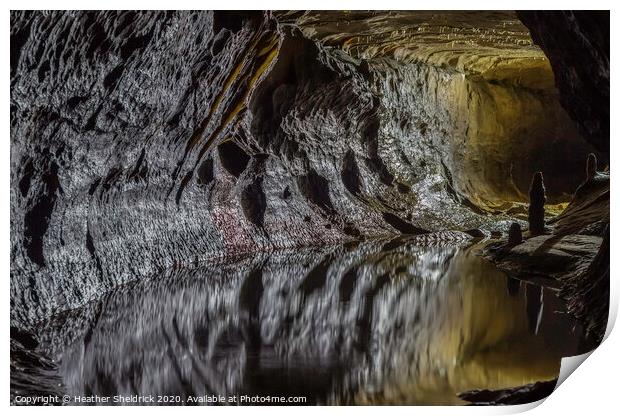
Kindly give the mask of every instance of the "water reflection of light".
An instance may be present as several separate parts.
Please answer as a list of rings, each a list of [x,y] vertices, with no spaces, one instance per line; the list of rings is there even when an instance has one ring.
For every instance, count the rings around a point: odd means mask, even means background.
[[[561,356],[577,352],[577,338],[565,316],[553,312],[563,307],[552,292],[508,279],[487,262],[458,247],[427,247],[369,242],[352,249],[337,247],[319,251],[306,250],[245,259],[233,264],[172,270],[155,280],[120,289],[102,301],[59,318],[41,327],[42,349],[61,363],[60,372],[67,390],[73,394],[303,394],[316,403],[458,403],[457,394],[469,389],[510,387],[557,377]]]

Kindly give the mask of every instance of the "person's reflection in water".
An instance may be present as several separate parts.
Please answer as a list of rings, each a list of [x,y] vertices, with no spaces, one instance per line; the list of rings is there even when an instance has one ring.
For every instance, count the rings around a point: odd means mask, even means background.
[[[526,313],[527,311],[529,329],[533,334],[537,334],[541,322],[543,310],[543,294],[542,287],[531,284],[526,284]]]

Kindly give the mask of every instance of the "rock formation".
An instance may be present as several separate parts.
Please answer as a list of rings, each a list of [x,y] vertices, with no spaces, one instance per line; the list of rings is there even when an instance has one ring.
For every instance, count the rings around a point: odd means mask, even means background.
[[[500,215],[515,203],[526,202],[532,162],[545,171],[550,200],[565,201],[581,179],[576,168],[593,148],[583,141],[557,99],[551,67],[540,49],[534,45],[527,30],[512,12],[268,12],[240,13],[218,12],[94,11],[38,12],[11,12],[11,323],[18,328],[92,300],[119,284],[151,276],[173,266],[243,253],[448,229],[487,231],[510,217]]]
[[[594,348],[602,342],[606,329],[609,315],[610,295],[610,236],[609,225],[607,225],[604,232],[604,237],[596,256],[584,272],[571,274],[567,278],[561,294],[568,299],[568,310],[585,324],[586,332],[589,343],[588,348]]]
[[[10,16],[11,130],[11,348],[14,368],[33,361],[41,374],[62,373],[68,390],[119,388],[146,362],[170,375],[153,379],[174,389],[188,389],[184,376],[190,373],[215,392],[229,392],[246,376],[234,366],[256,364],[248,351],[261,348],[262,330],[275,342],[285,336],[291,353],[312,334],[309,351],[326,352],[321,347],[343,341],[342,350],[354,357],[358,372],[345,379],[364,378],[374,359],[381,367],[389,356],[369,352],[370,338],[404,330],[393,319],[379,326],[371,305],[386,289],[395,306],[403,304],[405,328],[435,346],[444,322],[456,324],[464,314],[458,308],[441,323],[426,309],[429,332],[420,334],[403,293],[462,306],[462,298],[429,297],[454,278],[417,286],[417,280],[394,281],[384,269],[357,275],[355,263],[371,262],[399,245],[362,240],[415,235],[425,244],[463,240],[468,234],[480,237],[514,222],[513,213],[529,200],[530,234],[545,233],[544,202],[565,203],[583,178],[583,155],[590,154],[587,171],[593,186],[579,188],[566,211],[552,220],[552,234],[523,239],[520,227],[510,226],[508,262],[529,273],[544,264],[555,279],[584,268],[594,257],[609,219],[609,176],[594,167],[609,163],[609,27],[604,14],[573,12],[518,12],[506,12],[431,12],[13,11]],[[587,273],[575,274],[564,289],[573,313],[587,320],[589,331],[600,340],[610,262],[602,249]],[[347,327],[339,304],[320,302],[314,295],[322,290],[359,301],[346,307],[366,306],[347,314]],[[226,349],[205,367],[173,359],[191,353]],[[154,351],[124,356],[137,332]],[[301,247],[340,245],[340,252],[305,255]],[[516,305],[514,282],[494,288]],[[449,263],[453,257],[431,253],[422,263]],[[295,249],[293,266],[272,252]],[[313,328],[316,316],[329,318],[334,327]],[[408,337],[398,337],[394,347],[410,353]],[[50,377],[50,385],[36,386],[39,392],[53,392],[59,383]],[[23,372],[17,387],[29,386],[31,373]],[[52,359],[32,354],[39,342]],[[293,310],[306,319],[301,324],[285,314]],[[405,253],[406,264],[417,264],[419,257]],[[350,268],[335,271],[335,256]],[[598,294],[594,302],[583,302],[591,290]],[[460,352],[463,342],[445,343]],[[54,358],[69,356],[60,369]],[[228,379],[217,373],[222,367],[230,370]],[[263,311],[263,297],[273,310]],[[223,269],[225,279],[212,278]],[[480,346],[476,334],[469,344]],[[39,331],[31,340],[26,331]]]
[[[508,244],[509,246],[513,246],[519,244],[523,242],[523,238],[522,231],[520,224],[516,222],[513,222],[510,226],[508,233]]]
[[[545,230],[545,211],[546,195],[542,172],[534,173],[530,187],[529,194],[530,201],[528,209],[528,214],[529,230],[532,235],[542,234]]]
[[[588,155],[586,167],[586,181],[590,181],[591,180],[596,176],[597,170],[597,159],[595,154],[592,153]]]

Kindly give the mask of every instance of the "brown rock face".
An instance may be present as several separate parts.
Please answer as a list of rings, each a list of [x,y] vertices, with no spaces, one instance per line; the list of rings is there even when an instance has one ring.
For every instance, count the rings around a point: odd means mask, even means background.
[[[414,149],[423,142],[443,153],[442,158],[452,177],[452,187],[461,195],[480,207],[496,210],[508,210],[513,202],[527,203],[532,170],[544,170],[550,203],[566,202],[583,177],[576,172],[582,165],[583,155],[594,150],[580,135],[576,126],[560,104],[551,66],[543,51],[533,43],[527,28],[509,11],[464,12],[460,11],[368,12],[309,11],[291,16],[287,14],[277,17],[283,22],[300,28],[303,34],[321,45],[360,61],[376,88],[386,91],[381,107],[404,119],[383,120],[380,125],[381,136],[399,139],[404,154],[410,160],[415,158]],[[387,166],[402,163],[400,158],[391,158]],[[411,176],[398,173],[401,180],[411,181]],[[381,143],[380,148],[392,145]]]
[[[610,69],[609,65],[610,29],[609,11],[520,11],[516,13],[520,19],[530,30],[534,42],[539,45],[551,62],[556,83],[560,92],[561,103],[573,120],[577,122],[583,135],[601,152],[609,153],[609,143]]]

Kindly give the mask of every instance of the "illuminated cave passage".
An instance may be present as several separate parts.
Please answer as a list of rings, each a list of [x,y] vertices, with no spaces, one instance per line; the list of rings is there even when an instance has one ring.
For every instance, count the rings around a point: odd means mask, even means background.
[[[568,309],[584,329],[570,352],[593,346],[600,338],[607,312],[582,298],[592,281],[602,300],[609,274],[606,233],[609,216],[609,15],[529,12],[106,12],[11,12],[11,300],[12,343],[28,344],[30,330],[41,334],[34,343],[61,363],[59,374],[69,392],[148,391],[145,385],[130,387],[117,384],[139,354],[127,354],[127,368],[116,368],[102,379],[94,366],[80,379],[66,357],[80,356],[81,366],[112,365],[123,352],[105,343],[111,333],[130,345],[136,317],[147,314],[148,305],[131,300],[141,292],[160,307],[144,341],[180,353],[192,344],[214,364],[159,363],[153,350],[152,367],[162,368],[161,388],[175,390],[198,374],[208,393],[227,393],[261,385],[260,378],[279,375],[265,372],[263,359],[282,366],[282,356],[265,358],[265,354],[295,355],[304,346],[299,334],[315,334],[317,344],[299,353],[322,364],[313,377],[333,390],[317,392],[315,402],[394,402],[460,402],[456,395],[473,388],[506,388],[554,378],[559,349],[540,357],[540,374],[527,373],[526,346],[512,369],[490,369],[514,337],[525,334],[544,344],[546,334],[568,333],[569,323],[549,321],[542,303]],[[457,305],[467,309],[469,322],[486,327],[490,312],[458,302],[474,295],[490,302],[501,292],[508,300],[500,322],[485,337],[472,323],[461,345],[434,322],[422,327],[408,313],[411,299],[426,299],[419,316],[431,322],[432,310],[449,326],[461,325]],[[398,389],[442,382],[411,348],[428,348],[435,338],[443,343],[436,362],[447,364],[456,355],[464,360],[451,373],[450,396],[408,396]],[[533,173],[544,172],[547,229],[538,236],[528,230],[528,193]],[[413,379],[401,380],[382,354],[392,353],[417,365]],[[497,282],[455,281],[452,276],[474,267],[488,267]],[[198,298],[183,306],[183,291],[203,293],[231,313],[220,317]],[[513,247],[506,245],[508,227],[516,221],[524,230],[525,241]],[[419,335],[415,344],[393,342],[384,334],[400,335],[400,324]],[[381,398],[370,396],[357,383],[371,379],[383,388]],[[595,154],[599,171],[585,183],[587,154]],[[467,370],[473,377],[497,370],[497,382],[461,379]],[[326,345],[335,343],[353,358],[343,364]],[[382,262],[395,250],[407,258],[391,269]],[[93,329],[102,316],[119,312],[110,328]],[[313,318],[335,323],[332,333],[308,324]],[[320,300],[344,294],[357,300],[326,305]],[[442,279],[401,282],[399,278],[421,278],[436,272]],[[340,247],[336,253],[312,252],[311,248]],[[410,244],[442,249],[417,252]],[[293,290],[287,274],[303,280]],[[385,308],[399,311],[391,322]],[[560,43],[575,44],[569,54]],[[236,359],[246,370],[230,367]],[[529,274],[548,277],[528,281]],[[559,289],[568,306],[555,295]],[[107,355],[97,356],[101,344]]]

